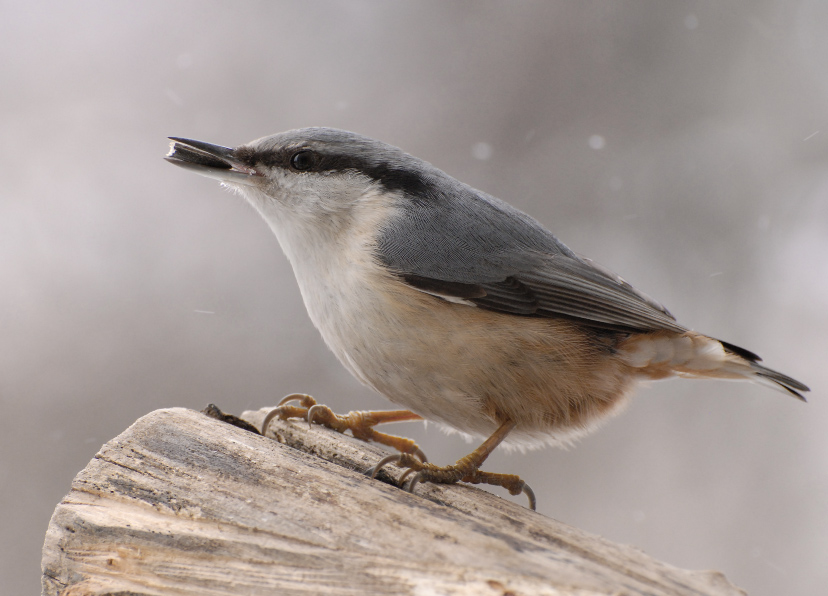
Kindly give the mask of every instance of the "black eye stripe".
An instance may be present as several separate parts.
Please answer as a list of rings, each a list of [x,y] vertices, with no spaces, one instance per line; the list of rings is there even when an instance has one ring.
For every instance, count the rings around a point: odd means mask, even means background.
[[[235,158],[253,167],[262,166],[288,168],[295,172],[343,172],[352,171],[366,176],[380,184],[387,190],[406,192],[418,200],[427,200],[435,191],[428,176],[418,168],[406,168],[399,165],[362,157],[344,152],[322,152],[306,147],[280,148],[262,151],[257,151],[250,147],[241,147],[235,150]]]

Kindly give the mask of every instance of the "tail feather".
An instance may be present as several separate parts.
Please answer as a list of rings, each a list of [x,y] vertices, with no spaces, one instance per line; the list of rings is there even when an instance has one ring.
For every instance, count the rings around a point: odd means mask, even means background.
[[[757,362],[762,361],[762,358],[750,351],[730,343],[716,339],[715,341],[719,342],[726,351],[737,355],[750,362]]]
[[[752,380],[775,389],[787,392],[804,402],[807,401],[801,392],[806,392],[810,391],[809,387],[789,376],[766,367],[755,362],[750,362],[751,368],[754,372]]]

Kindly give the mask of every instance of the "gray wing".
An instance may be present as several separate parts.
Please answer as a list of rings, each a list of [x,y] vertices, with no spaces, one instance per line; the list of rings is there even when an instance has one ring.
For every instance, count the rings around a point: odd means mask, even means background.
[[[407,202],[380,233],[377,240],[378,257],[408,284],[422,291],[455,301],[460,300],[486,309],[515,315],[571,318],[595,328],[635,331],[670,330],[680,332],[686,331],[665,308],[635,289],[619,277],[576,255],[535,220],[501,201],[445,176],[440,182],[441,194],[431,194],[428,200]]]

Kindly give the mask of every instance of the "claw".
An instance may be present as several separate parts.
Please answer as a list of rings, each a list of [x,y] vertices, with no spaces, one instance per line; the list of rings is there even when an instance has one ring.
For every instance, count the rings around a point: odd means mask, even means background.
[[[370,478],[375,479],[379,471],[386,465],[392,462],[398,463],[401,461],[403,454],[393,454],[388,456],[387,456],[381,460],[373,467],[365,472],[365,475],[369,476]]]
[[[420,459],[422,463],[428,463],[428,460],[425,454],[420,448],[415,446],[415,448],[411,453],[416,456]]]
[[[282,406],[292,401],[299,401],[302,406],[308,408],[313,406],[317,403],[312,396],[305,394],[297,393],[293,393],[282,398],[275,408],[268,412],[262,423],[261,434],[265,436],[271,421],[282,414]]]
[[[307,413],[307,420],[309,428],[312,428],[313,422],[315,415],[315,413],[324,410],[326,406],[319,404],[315,404],[308,408]]]
[[[316,404],[315,400],[312,396],[305,394],[298,393],[295,393],[284,396],[276,406],[281,406],[291,401],[299,401],[301,405],[306,407],[311,406]],[[310,402],[306,406],[306,402]]]
[[[417,484],[421,481],[422,477],[422,472],[419,472],[413,476],[408,485],[405,489],[408,492],[413,494],[414,489]],[[408,470],[411,471],[413,470]]]
[[[411,473],[415,471],[413,468],[409,468],[409,469],[405,471],[399,480],[399,485],[402,486],[404,485],[406,479]]]
[[[529,486],[529,485],[524,483],[522,490],[523,493],[528,497],[529,501],[529,507],[532,511],[536,511],[536,500],[534,492]]]
[[[278,407],[268,412],[264,419],[262,423],[261,431],[260,431],[263,436],[265,436],[268,429],[269,425],[273,418],[275,418],[278,414]]]

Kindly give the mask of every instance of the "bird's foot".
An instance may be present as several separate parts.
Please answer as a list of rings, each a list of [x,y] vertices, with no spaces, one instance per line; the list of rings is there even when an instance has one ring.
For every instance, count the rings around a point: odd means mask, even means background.
[[[268,413],[263,420],[261,434],[265,435],[271,421],[275,418],[286,420],[292,418],[300,418],[308,421],[309,425],[316,423],[341,433],[350,430],[354,437],[365,441],[381,443],[397,450],[404,454],[414,455],[422,462],[428,461],[425,455],[413,440],[376,431],[373,427],[379,424],[394,422],[421,420],[421,416],[406,410],[382,411],[352,411],[344,415],[335,414],[329,407],[317,403],[312,396],[298,393],[285,396],[275,408]],[[290,402],[299,402],[297,405]]]
[[[400,479],[400,484],[411,493],[419,482],[428,482],[443,484],[453,484],[459,482],[475,484],[486,484],[503,487],[513,495],[524,494],[529,498],[529,508],[536,510],[536,499],[533,491],[518,475],[486,472],[479,469],[492,450],[499,444],[514,425],[507,422],[478,448],[452,465],[438,466],[419,459],[410,453],[402,453],[388,456],[365,474],[374,478],[382,467],[390,463],[394,463],[399,466],[408,469]],[[405,486],[405,480],[410,474],[414,474]]]

